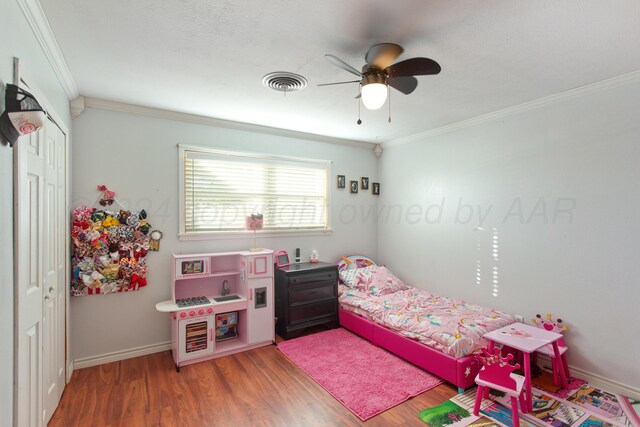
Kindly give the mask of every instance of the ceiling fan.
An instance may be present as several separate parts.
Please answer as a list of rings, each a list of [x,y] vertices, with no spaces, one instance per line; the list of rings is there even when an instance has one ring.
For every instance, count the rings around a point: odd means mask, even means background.
[[[412,58],[392,64],[393,62],[404,50],[401,46],[391,43],[381,43],[371,47],[365,55],[365,64],[360,72],[336,56],[329,54],[325,54],[326,58],[333,64],[359,77],[359,80],[343,82],[321,84],[317,86],[324,86],[359,82],[361,86],[361,99],[367,109],[379,109],[386,102],[388,88],[391,87],[407,95],[411,93],[416,89],[418,82],[414,76],[438,74],[441,70],[440,65],[432,59],[421,57]]]

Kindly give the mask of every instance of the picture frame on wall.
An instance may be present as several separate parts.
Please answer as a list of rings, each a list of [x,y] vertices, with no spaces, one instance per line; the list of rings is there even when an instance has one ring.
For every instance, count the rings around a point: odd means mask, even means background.
[[[381,184],[373,182],[375,183],[372,183],[372,194],[375,195],[379,195],[380,193],[380,185]]]
[[[354,193],[358,193],[358,181],[353,180],[351,181],[350,182],[350,192],[356,194]]]
[[[368,190],[369,188],[369,178],[367,177],[361,177],[361,189],[364,190]]]
[[[337,175],[337,188],[341,189],[346,187],[346,179],[345,175]]]

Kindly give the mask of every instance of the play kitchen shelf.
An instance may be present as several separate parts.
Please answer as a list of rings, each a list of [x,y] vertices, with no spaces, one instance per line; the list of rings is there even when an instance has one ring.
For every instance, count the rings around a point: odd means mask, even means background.
[[[238,252],[172,255],[172,299],[156,304],[156,310],[170,314],[172,335],[172,353],[177,370],[186,365],[271,344],[275,341],[274,331],[273,252],[265,249],[257,252],[242,251]]]

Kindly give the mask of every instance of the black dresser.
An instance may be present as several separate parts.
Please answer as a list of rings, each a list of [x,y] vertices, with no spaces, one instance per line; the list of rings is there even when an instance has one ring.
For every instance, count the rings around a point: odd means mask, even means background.
[[[338,310],[337,292],[338,276],[337,265],[323,262],[313,263],[301,263],[275,269],[275,307],[277,320],[276,325],[276,333],[284,339],[292,338],[300,335],[306,327],[324,325],[331,329],[338,326]]]

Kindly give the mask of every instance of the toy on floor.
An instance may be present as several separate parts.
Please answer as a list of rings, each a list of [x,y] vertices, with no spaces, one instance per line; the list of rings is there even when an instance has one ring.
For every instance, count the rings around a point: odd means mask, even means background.
[[[566,353],[568,349],[565,345],[563,337],[558,340],[558,345],[561,359],[556,361],[552,345],[548,345],[541,348],[534,355],[533,363],[537,368],[537,353],[543,354],[550,358],[553,372],[554,384],[558,385],[559,375],[559,363],[562,363],[567,379],[570,376],[566,357]],[[547,314],[545,319],[541,314],[536,314],[536,318],[532,319],[532,323],[537,327],[548,331],[563,334],[568,329],[566,325],[562,325],[562,319],[558,318],[554,320],[552,314]]]

